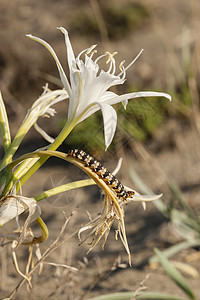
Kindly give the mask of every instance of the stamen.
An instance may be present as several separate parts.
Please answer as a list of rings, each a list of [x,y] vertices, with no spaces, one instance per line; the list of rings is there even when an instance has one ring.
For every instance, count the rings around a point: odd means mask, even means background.
[[[88,48],[81,51],[78,55],[76,59],[76,60],[80,60],[80,57],[85,51],[87,55],[91,53],[92,51],[97,45],[92,45],[92,46]]]
[[[87,53],[88,49],[91,49],[89,48],[82,50],[78,55],[76,59],[77,60],[79,61],[80,60],[80,56],[85,52]]]
[[[97,63],[101,58],[106,56],[108,54],[105,53],[103,54],[98,57],[97,58],[94,62]]]
[[[124,70],[119,73],[118,76],[121,76],[122,75],[124,71],[128,70],[135,62],[137,60],[144,50],[145,49],[141,49],[141,50],[137,56],[132,60],[126,68],[124,68]]]
[[[107,72],[110,74],[111,71],[113,66],[113,60],[110,60],[110,64],[109,68]],[[106,61],[106,63],[107,63],[107,62]]]
[[[87,49],[86,54],[88,55],[95,49],[97,45],[92,45],[91,47]],[[97,51],[96,50],[96,52],[97,52]],[[93,51],[93,53],[94,53],[94,52]]]
[[[91,53],[90,57],[92,60],[93,55],[97,53],[97,50],[93,50]]]
[[[106,61],[107,65],[110,61],[115,61],[114,56],[119,53],[117,52],[109,53],[111,52],[107,51],[104,53],[108,55],[108,60]]]
[[[121,71],[120,75],[122,73],[121,81],[122,80],[124,80],[126,76],[126,71],[124,67],[125,60],[124,60],[120,63],[119,68]]]
[[[124,60],[120,63],[119,68],[121,71],[122,72],[123,72],[125,68],[124,67],[125,60]]]
[[[109,68],[107,72],[110,73],[113,67],[112,75],[113,74],[114,74],[116,69],[114,56],[119,52],[115,52],[111,53],[108,51],[104,52],[108,55],[108,58],[106,62],[107,64],[110,63],[110,64]]]
[[[81,51],[78,55],[76,59],[77,62],[80,61],[80,58],[83,53],[87,53],[85,54],[88,55],[90,54],[91,59],[95,52],[96,54],[97,52],[97,50],[92,50],[98,45],[92,45],[92,46],[88,48]]]

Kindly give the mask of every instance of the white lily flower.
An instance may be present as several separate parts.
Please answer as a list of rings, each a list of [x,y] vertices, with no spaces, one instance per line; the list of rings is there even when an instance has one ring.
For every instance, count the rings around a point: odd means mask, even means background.
[[[97,111],[101,109],[103,117],[106,150],[109,146],[115,133],[117,122],[117,116],[116,112],[111,105],[121,102],[127,104],[128,100],[141,97],[152,97],[156,96],[163,97],[172,100],[169,94],[158,92],[138,92],[125,94],[120,96],[115,93],[108,90],[110,87],[124,83],[126,75],[126,71],[136,60],[142,51],[139,54],[127,67],[123,67],[123,62],[120,66],[121,72],[116,76],[116,66],[114,56],[116,52],[112,54],[108,52],[98,57],[94,60],[93,58],[95,51],[93,46],[80,52],[76,58],[69,39],[68,32],[62,27],[59,28],[64,33],[67,50],[67,55],[69,70],[69,81],[56,54],[51,46],[47,42],[37,37],[30,35],[27,36],[45,46],[52,55],[56,62],[60,75],[61,80],[69,96],[68,122],[75,124],[74,126],[88,117]],[[107,71],[100,70],[98,63],[99,59],[108,55],[108,58],[107,62],[109,66]],[[83,61],[81,58],[84,53],[85,58]]]

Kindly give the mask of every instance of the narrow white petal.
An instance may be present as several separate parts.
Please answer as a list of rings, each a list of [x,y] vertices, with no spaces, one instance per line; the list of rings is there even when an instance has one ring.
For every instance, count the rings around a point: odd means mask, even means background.
[[[104,125],[104,131],[105,139],[106,151],[112,141],[116,130],[117,120],[117,114],[113,107],[105,103],[101,104],[102,103],[98,103],[101,109],[103,117]]]
[[[114,98],[114,97],[118,97],[119,96],[115,93],[111,91],[107,91],[103,93],[99,100],[99,102],[102,102],[100,103],[104,102],[108,102],[109,104],[109,101],[107,100]]]
[[[146,202],[156,200],[162,197],[162,194],[156,195],[142,195],[138,193],[135,190],[135,195],[134,195],[126,200],[131,201],[140,201],[144,202],[142,201]]]
[[[87,118],[91,115],[98,111],[100,109],[99,105],[95,104],[97,103],[93,103],[85,109],[85,112],[84,112],[79,115],[77,115],[77,124],[81,122]]]
[[[77,122],[78,123],[82,122],[82,121],[90,116],[100,109],[101,109],[103,117],[104,127],[105,142],[106,148],[105,150],[108,150],[107,149],[111,143],[114,136],[116,130],[117,120],[117,114],[113,107],[108,104],[104,102],[95,102],[87,108],[85,112],[79,119]]]
[[[116,167],[112,173],[114,175],[116,175],[119,171],[121,167],[123,159],[124,158],[120,158]]]
[[[61,30],[65,37],[65,41],[67,49],[67,53],[68,61],[69,69],[71,69],[73,65],[73,62],[75,62],[75,58],[73,50],[71,44],[69,37],[68,32],[65,28],[61,27],[56,28],[60,30]]]
[[[156,200],[162,197],[162,194],[156,195],[140,195],[138,194],[133,197],[133,201],[144,201],[146,202]]]
[[[67,57],[69,69],[70,81],[72,89],[73,89],[74,85],[74,81],[73,74],[74,70],[76,67],[76,60],[75,58],[73,49],[70,41],[68,32],[65,28],[61,27],[56,28],[60,30],[61,30],[65,37],[65,42],[67,50]]]
[[[50,52],[54,59],[57,65],[59,72],[61,80],[65,88],[69,95],[70,97],[71,93],[71,88],[65,73],[59,60],[55,52],[51,46],[48,43],[41,39],[37,37],[33,36],[30,34],[26,35],[26,36],[38,42],[44,46]]]
[[[169,94],[161,92],[154,92],[148,91],[144,91],[142,92],[138,92],[130,93],[119,96],[117,96],[112,98],[107,101],[110,105],[131,99],[139,98],[144,97],[164,97],[171,101],[171,96]]]

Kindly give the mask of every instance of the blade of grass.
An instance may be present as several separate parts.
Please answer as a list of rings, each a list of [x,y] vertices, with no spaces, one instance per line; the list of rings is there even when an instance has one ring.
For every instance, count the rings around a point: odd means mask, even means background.
[[[178,297],[180,296],[175,296],[167,294],[163,294],[151,292],[145,292],[143,293],[139,296],[136,297],[136,300],[138,299],[151,300],[185,300],[185,299]]]
[[[173,264],[174,268],[175,267],[180,271],[186,274],[195,279],[199,278],[199,271],[198,273],[197,269],[190,265],[190,264],[178,261],[174,261],[174,260],[170,262]]]
[[[191,240],[191,236],[198,238],[199,236],[199,229],[200,225],[199,224],[193,217],[193,213],[189,214],[187,210],[183,212],[180,211],[174,208],[171,208],[163,203],[162,199],[158,199],[152,202],[154,205],[163,215],[171,220],[179,230],[179,234],[185,239]],[[136,172],[131,168],[129,171],[131,179],[141,192],[147,194],[151,194],[152,192],[145,183],[141,180]]]
[[[177,186],[177,185],[172,182],[169,182],[169,186],[174,195],[179,202],[182,206],[184,210],[188,217],[189,225],[193,227],[196,231],[200,233],[200,223],[199,221],[196,217],[192,210],[187,204],[181,192]]]
[[[171,279],[176,283],[189,298],[194,300],[197,299],[193,292],[187,284],[185,280],[175,267],[171,264],[169,260],[167,260],[165,256],[156,248],[154,250],[159,259],[160,262],[162,266]]]
[[[133,296],[133,292],[124,292],[120,293],[115,293],[103,295],[88,299],[89,300],[130,300]]]
[[[168,258],[174,255],[180,251],[186,249],[193,247],[196,247],[200,245],[200,239],[196,239],[192,240],[184,241],[183,242],[176,244],[168,248],[162,252],[162,255],[166,258]],[[149,259],[149,263],[152,264],[159,262],[159,258],[156,254]]]
[[[130,168],[129,170],[130,176],[135,185],[139,188],[142,193],[147,194],[152,194],[152,192],[150,188],[144,183],[138,175],[133,169],[134,168]],[[167,205],[164,204],[162,200],[158,199],[152,202],[158,210],[162,212],[166,217],[169,217]]]
[[[2,96],[1,91],[0,94],[0,133],[3,144],[3,145],[5,152],[7,151],[11,143],[11,139],[10,132],[9,124],[6,110]],[[6,163],[10,162],[11,161],[6,161]]]
[[[134,292],[118,292],[120,293],[115,293],[111,294],[103,295],[88,299],[89,300],[127,300],[136,299],[155,300],[184,300],[184,299],[177,296],[175,296],[167,294],[163,294],[151,292],[142,292],[141,295],[137,296],[134,299]]]

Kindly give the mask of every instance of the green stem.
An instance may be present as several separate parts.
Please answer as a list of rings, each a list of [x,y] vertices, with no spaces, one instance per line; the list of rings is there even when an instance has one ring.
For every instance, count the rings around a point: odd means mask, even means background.
[[[82,187],[93,185],[95,185],[95,181],[91,179],[87,179],[85,180],[81,180],[73,182],[56,187],[51,189],[47,190],[44,192],[35,196],[34,195],[34,199],[37,201],[40,201],[44,199],[55,195],[58,194],[74,189],[76,189]]]
[[[41,236],[37,237],[35,237],[33,241],[30,243],[23,243],[26,244],[36,244],[41,243],[47,240],[49,235],[49,233],[48,229],[46,225],[42,219],[41,217],[38,217],[36,220],[41,230],[42,234]]]
[[[75,126],[77,122],[73,121],[75,122],[66,123],[62,130],[53,143],[49,146],[48,150],[52,150],[55,151],[62,143],[70,133]],[[20,180],[20,185],[22,186],[37,170],[45,163],[48,158],[49,157],[43,157],[39,159],[27,172]],[[17,191],[19,190],[19,187],[18,186]]]
[[[42,234],[40,237],[35,239],[34,243],[41,243],[47,240],[47,239],[49,235],[48,229],[46,225],[40,216],[39,218],[38,216],[37,220],[36,220],[41,230]]]
[[[8,160],[10,163],[12,160],[13,155],[14,155],[21,143],[24,137],[30,128],[28,127],[26,122],[24,122],[19,129],[13,141],[10,145],[10,146],[7,150],[5,155],[1,163],[0,168],[0,169],[6,165]]]
[[[11,142],[11,138],[9,125],[8,118],[6,110],[2,96],[0,91],[0,135],[2,139],[4,149],[5,153],[9,149]],[[11,161],[7,161],[8,164]]]

